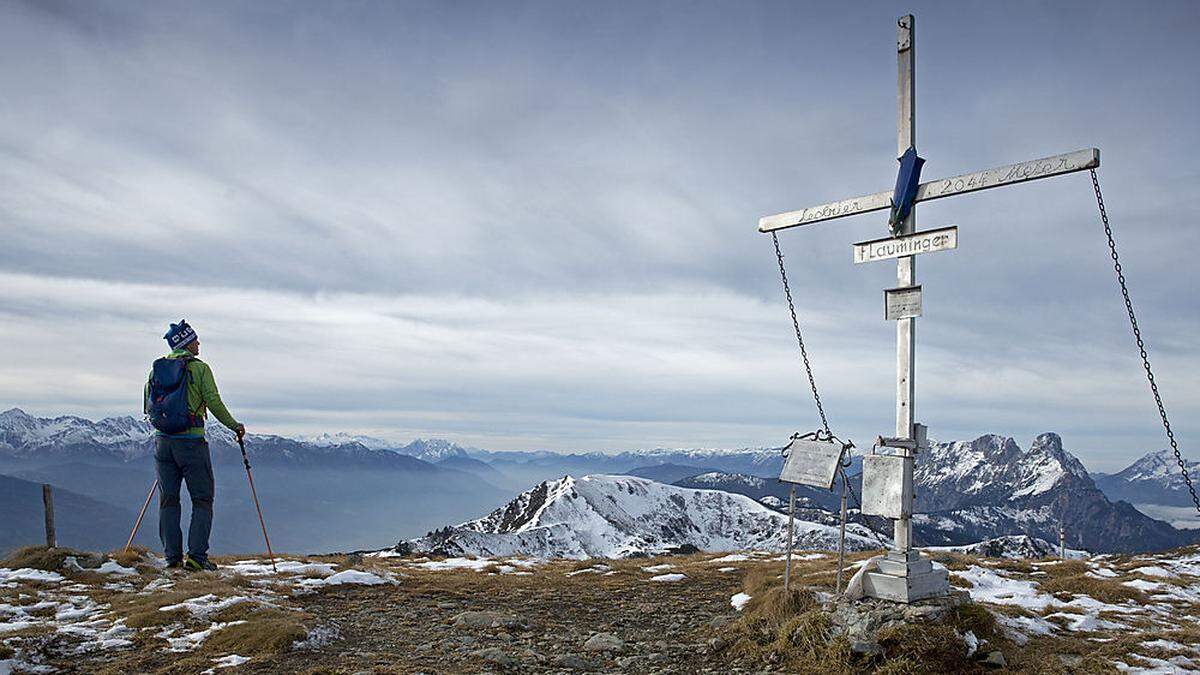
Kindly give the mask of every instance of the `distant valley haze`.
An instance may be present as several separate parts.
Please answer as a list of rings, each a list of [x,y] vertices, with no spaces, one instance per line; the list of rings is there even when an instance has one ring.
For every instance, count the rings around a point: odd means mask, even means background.
[[[404,444],[329,432],[302,439],[251,434],[246,443],[275,548],[298,553],[383,549],[400,543],[450,554],[622,555],[668,551],[684,546],[776,546],[783,531],[773,531],[787,502],[787,486],[777,481],[783,461],[780,448],[646,449],[619,453],[507,451],[467,448],[443,439],[418,439]],[[1170,517],[1182,530],[1152,518],[1162,511],[1191,504],[1169,451],[1147,454],[1119,473],[1090,475],[1059,435],[1046,432],[1027,444],[993,434],[962,442],[937,442],[918,458],[916,538],[922,545],[967,545],[997,537],[1021,535],[1056,542],[1058,521],[1065,518],[1072,547],[1096,551],[1147,551],[1200,540],[1200,519],[1182,513]],[[94,421],[75,416],[37,417],[13,408],[0,415],[0,518],[11,525],[0,532],[0,552],[38,541],[42,534],[40,482],[54,485],[62,543],[105,550],[123,544],[154,477],[152,430],[147,423],[130,416]],[[261,539],[238,448],[231,433],[217,424],[208,429],[217,487],[214,552],[247,552],[261,549]],[[829,547],[836,539],[837,493],[801,486],[798,503],[809,546]],[[144,525],[137,542],[158,549],[156,528]],[[869,547],[861,517],[853,516],[857,548]],[[854,494],[861,494],[860,461],[849,467]],[[1124,502],[1132,495],[1152,506],[1141,512]],[[874,518],[876,531],[890,537],[890,523]],[[555,507],[537,508],[539,499]]]

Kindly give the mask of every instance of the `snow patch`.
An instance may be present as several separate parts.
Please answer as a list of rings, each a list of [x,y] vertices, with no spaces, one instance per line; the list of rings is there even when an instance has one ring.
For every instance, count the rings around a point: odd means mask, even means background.
[[[669,573],[655,576],[650,578],[650,581],[661,582],[674,582],[681,581],[687,578],[686,575],[679,573]]]
[[[317,579],[305,579],[300,582],[301,586],[312,588],[322,586],[347,585],[378,585],[392,583],[397,583],[394,579],[382,577],[373,573],[352,569],[340,572],[328,577]]]
[[[730,603],[734,610],[741,611],[751,599],[753,597],[743,592],[740,592],[731,596]]]
[[[101,574],[108,574],[125,576],[138,574],[137,570],[133,568],[125,567],[114,561],[110,560],[103,563],[94,571]]]
[[[161,607],[159,611],[187,610],[192,616],[204,616],[221,611],[229,607],[246,602],[250,602],[251,598],[244,596],[237,596],[225,598],[219,598],[214,594],[209,594],[171,605]]]
[[[431,561],[420,563],[413,563],[408,566],[430,570],[441,571],[446,570],[465,569],[469,569],[477,571],[483,571],[495,563],[491,560],[480,558],[474,558],[456,557],[438,561]]]

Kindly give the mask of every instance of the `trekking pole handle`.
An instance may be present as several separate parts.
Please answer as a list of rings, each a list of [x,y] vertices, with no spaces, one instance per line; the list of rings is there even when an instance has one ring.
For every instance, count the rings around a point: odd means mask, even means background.
[[[248,470],[251,468],[248,459],[243,438],[239,437],[237,440],[241,451],[245,468]]]

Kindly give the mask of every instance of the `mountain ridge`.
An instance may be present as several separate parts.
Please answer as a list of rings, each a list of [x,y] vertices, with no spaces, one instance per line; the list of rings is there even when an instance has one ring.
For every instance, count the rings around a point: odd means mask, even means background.
[[[781,551],[785,548],[787,517],[744,496],[716,490],[692,490],[627,475],[590,475],[578,478],[568,475],[556,480],[543,481],[494,511],[478,519],[432,531],[419,538],[398,543],[397,550],[473,556],[522,555],[545,558],[620,558],[692,550],[717,551],[751,549]],[[834,526],[797,520],[796,541],[800,548],[836,548],[838,531]],[[878,546],[859,526],[850,526],[846,536],[849,550],[869,550]]]

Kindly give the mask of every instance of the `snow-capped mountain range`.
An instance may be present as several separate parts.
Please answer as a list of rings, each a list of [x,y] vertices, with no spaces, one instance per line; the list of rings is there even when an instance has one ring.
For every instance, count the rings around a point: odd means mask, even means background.
[[[149,443],[150,432],[148,424],[131,416],[105,418],[97,422],[74,416],[63,416],[52,418],[38,418],[15,408],[0,413],[0,453],[14,456],[83,454],[87,455],[106,454],[123,459],[130,459],[144,455],[151,451]]]
[[[35,417],[15,408],[0,413],[0,458],[18,461],[84,461],[129,462],[145,458],[153,454],[153,430],[147,421],[131,416],[112,417],[94,421],[74,416],[47,418]],[[264,460],[298,464],[311,464],[324,462],[388,465],[412,469],[424,464],[437,464],[447,459],[468,457],[466,449],[442,439],[418,439],[406,445],[365,436],[337,433],[295,438],[262,434],[247,435],[247,445],[250,451]],[[208,439],[218,460],[237,446],[233,434],[221,424],[211,420],[206,429]]]
[[[398,545],[401,550],[480,556],[514,555],[579,558],[650,555],[682,550],[724,551],[752,549],[782,551],[786,544],[786,517],[742,495],[714,490],[692,490],[631,476],[591,475],[544,481],[483,518],[444,528]],[[813,522],[796,521],[797,547],[812,549],[836,549],[838,528]],[[847,533],[847,546],[852,550],[867,550],[878,547],[865,530],[853,525]]]
[[[1014,439],[995,435],[985,435],[974,440],[932,444],[929,450],[919,455],[914,474],[916,509],[920,511],[951,510],[978,505],[994,505],[1046,495],[1058,488],[1073,489],[1093,487],[1087,472],[1079,460],[1063,449],[1061,438],[1055,433],[1044,433],[1037,437],[1028,450],[1022,450]]]
[[[1096,484],[1112,499],[1121,499],[1137,504],[1153,504],[1186,507],[1194,507],[1174,452],[1167,449],[1146,454],[1118,473],[1113,474],[1093,473]],[[1184,460],[1195,487],[1200,491],[1200,461]]]
[[[1181,531],[1139,512],[1127,502],[1111,502],[1097,486],[1079,460],[1063,448],[1062,439],[1052,432],[1039,435],[1025,451],[1013,439],[989,434],[968,442],[938,443],[919,456],[915,470],[915,504],[914,529],[925,544],[959,544],[1004,535],[1021,533],[1056,542],[1060,523],[1066,527],[1069,546],[1100,552],[1157,551],[1194,542],[1200,533]]]
[[[1011,438],[991,434],[969,441],[937,443],[919,456],[916,467],[916,536],[924,545],[959,545],[999,536],[1022,534],[1057,542],[1058,521],[1066,519],[1069,546],[1102,552],[1158,550],[1194,541],[1200,531],[1182,532],[1146,516],[1127,503],[1107,499],[1096,483],[1112,497],[1142,504],[1186,495],[1173,455],[1163,451],[1145,456],[1120,473],[1094,480],[1054,433],[1046,433],[1024,450]],[[269,435],[251,435],[246,445],[256,463],[301,469],[386,470],[427,475],[433,486],[443,479],[461,484],[470,477],[510,494],[553,476],[609,475],[634,471],[653,475],[655,467],[704,467],[698,474],[674,482],[679,489],[715,489],[745,495],[762,506],[782,508],[788,489],[775,480],[784,459],[777,448],[651,450],[604,453],[493,452],[463,447],[442,439],[417,439],[405,445],[373,437],[336,433],[298,439]],[[144,421],[131,416],[89,420],[71,415],[43,419],[13,408],[0,414],[0,473],[41,470],[40,480],[65,481],[81,472],[80,465],[120,467],[147,459],[154,449],[150,428]],[[209,440],[216,464],[240,462],[240,454],[230,432],[215,422],[209,425]],[[817,523],[828,522],[815,511],[836,509],[835,494],[801,489],[799,506],[812,510]],[[569,550],[588,551],[582,542],[574,548],[558,539],[538,546],[566,546]],[[466,528],[480,534],[543,536],[543,533],[487,532]],[[653,548],[651,539],[643,539],[636,546]],[[1192,461],[1193,472],[1200,478],[1200,465]],[[75,489],[95,497],[81,486],[72,484]],[[457,516],[480,512],[473,507]]]

